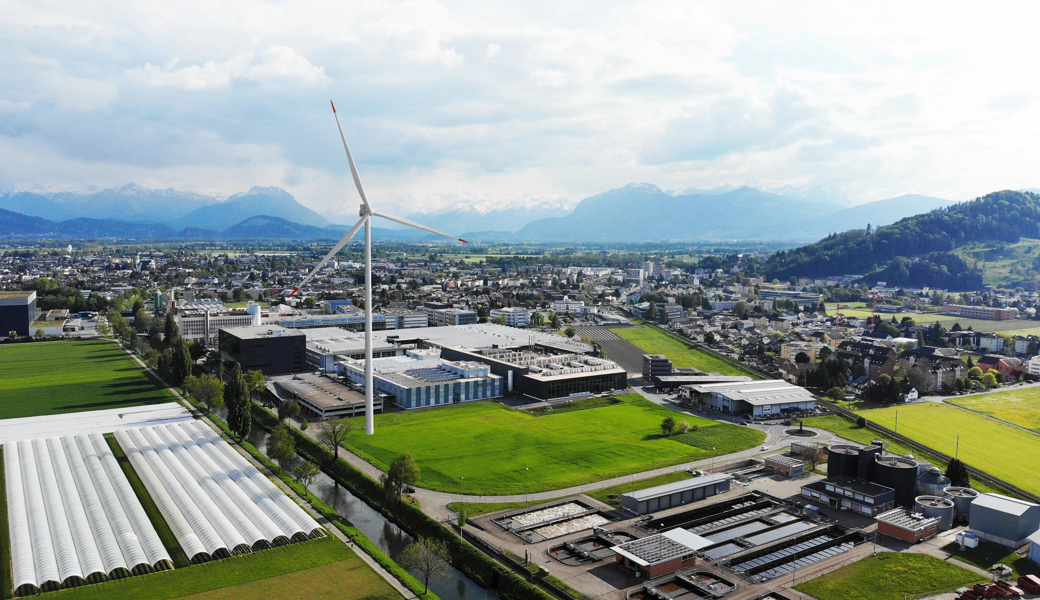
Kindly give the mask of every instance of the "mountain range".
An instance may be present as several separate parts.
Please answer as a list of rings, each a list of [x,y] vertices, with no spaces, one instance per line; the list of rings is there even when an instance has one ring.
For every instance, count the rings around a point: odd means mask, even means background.
[[[693,188],[666,192],[649,183],[635,183],[584,199],[570,211],[560,202],[521,201],[506,207],[457,204],[444,210],[408,213],[407,218],[477,241],[525,242],[530,241],[630,242],[697,240],[779,240],[806,241],[851,228],[882,225],[952,203],[948,200],[912,195],[851,206],[841,190],[833,186],[787,186],[770,192],[748,187],[722,186],[706,190]],[[227,231],[235,237],[287,238],[293,229],[281,221],[305,227],[295,231],[305,239],[317,239],[345,230],[355,217],[331,210],[321,215],[298,202],[291,194],[278,187],[256,187],[225,199],[195,192],[146,189],[133,184],[118,188],[86,193],[41,193],[14,191],[0,195],[0,209],[49,221],[50,226],[20,221],[25,228],[18,228],[9,214],[0,228],[24,235],[49,233],[71,236],[109,237],[105,231],[132,232],[134,237],[223,237]],[[391,225],[379,232],[382,239],[427,240],[428,234]],[[247,229],[239,226],[255,216],[269,219],[251,223]],[[106,221],[134,223],[116,227]]]

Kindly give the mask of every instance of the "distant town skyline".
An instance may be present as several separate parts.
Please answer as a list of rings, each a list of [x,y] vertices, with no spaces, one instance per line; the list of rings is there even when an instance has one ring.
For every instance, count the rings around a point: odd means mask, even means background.
[[[90,2],[49,5],[17,1],[0,4],[5,75],[0,81],[0,187],[67,189],[117,187],[126,183],[228,195],[259,185],[282,186],[313,210],[352,209],[357,203],[328,103],[335,99],[370,196],[395,213],[437,209],[462,201],[495,207],[519,201],[571,205],[585,197],[633,182],[650,182],[669,190],[746,184],[765,189],[812,184],[839,188],[855,204],[914,192],[958,201],[999,189],[1036,187],[1032,162],[1040,121],[1034,116],[1038,84],[1028,77],[1033,57],[1031,19],[1017,4],[970,12],[949,4],[872,3],[869,7],[767,2],[708,3],[453,3],[419,0],[412,2],[237,4],[218,2],[108,5]]]

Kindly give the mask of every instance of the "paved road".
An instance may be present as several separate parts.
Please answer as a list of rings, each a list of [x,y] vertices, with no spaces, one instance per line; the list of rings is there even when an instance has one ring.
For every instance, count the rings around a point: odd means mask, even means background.
[[[940,403],[950,400],[960,398],[998,393],[1040,387],[1040,382],[1018,384],[1008,387],[1002,387],[955,396],[922,396],[919,401],[937,402]]]

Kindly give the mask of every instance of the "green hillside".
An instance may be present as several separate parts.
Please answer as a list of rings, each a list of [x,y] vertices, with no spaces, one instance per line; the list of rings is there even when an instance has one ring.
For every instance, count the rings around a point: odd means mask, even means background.
[[[1018,243],[1010,244],[1003,242],[973,242],[955,249],[953,253],[962,258],[968,266],[981,271],[984,283],[1006,287],[1015,287],[1021,285],[1035,285],[1035,281],[1040,278],[1040,239],[1023,238]]]

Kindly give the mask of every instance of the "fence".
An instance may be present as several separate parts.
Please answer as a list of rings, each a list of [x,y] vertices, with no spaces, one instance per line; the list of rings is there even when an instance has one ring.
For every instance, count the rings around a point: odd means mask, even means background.
[[[928,453],[947,463],[954,458],[900,434],[873,421],[864,418],[867,427],[916,450]],[[1040,497],[992,475],[966,464],[972,477],[979,480],[1003,489],[1032,502],[1040,503]],[[854,412],[836,405],[828,401],[821,399],[817,400],[836,413],[854,421],[864,417]]]

